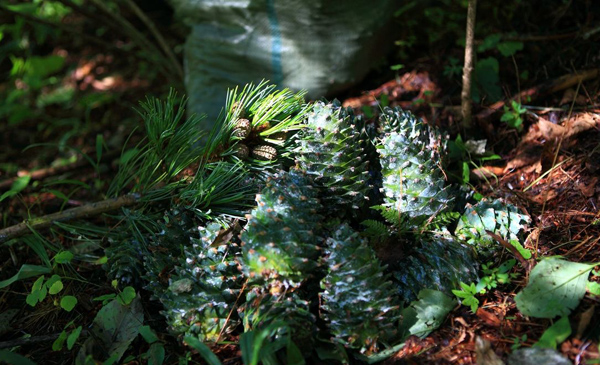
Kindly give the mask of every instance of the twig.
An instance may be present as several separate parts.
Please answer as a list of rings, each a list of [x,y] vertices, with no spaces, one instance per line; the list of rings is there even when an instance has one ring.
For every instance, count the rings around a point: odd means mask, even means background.
[[[477,0],[469,0],[468,5],[466,36],[465,56],[462,81],[463,81],[461,96],[461,111],[463,120],[462,124],[465,129],[470,129],[472,126],[471,118],[472,110],[471,89],[474,53],[473,50],[475,24]]]
[[[41,180],[46,178],[52,176],[67,172],[88,165],[89,161],[83,158],[82,158],[71,164],[62,166],[46,168],[30,172],[26,171],[19,171],[17,177],[10,178],[2,181],[0,181],[0,191],[10,188],[15,181],[20,177],[27,175],[29,175],[31,180]],[[121,152],[119,151],[110,151],[102,156],[103,160],[107,159],[111,159],[118,156]]]
[[[168,45],[164,38],[156,28],[154,24],[143,12],[132,0],[124,0],[132,10],[142,21],[150,31],[156,39],[160,46],[167,56],[171,62],[181,79],[183,79],[184,75],[183,69],[182,67]]]
[[[525,270],[529,270],[529,264],[517,249],[510,243],[505,240],[500,236],[486,229],[486,233],[495,240],[499,242],[499,243],[510,251],[519,261]]]
[[[161,52],[157,49],[155,45],[148,41],[145,36],[141,33],[128,21],[117,13],[110,10],[102,0],[90,0],[91,2],[108,16],[118,23],[119,30],[129,35],[136,44],[151,54],[155,54],[159,59],[158,65],[161,67],[161,70],[167,77],[172,76],[168,71],[168,66],[167,68],[168,60],[165,65],[165,60]]]
[[[526,98],[532,99],[544,94],[551,93],[569,88],[587,80],[597,78],[600,74],[600,69],[595,69],[587,70],[580,73],[568,74],[546,83],[523,91],[515,95],[507,101],[500,101],[491,105],[488,109],[482,111],[474,117],[479,120],[487,118],[513,100],[527,100]]]
[[[5,242],[11,239],[19,237],[28,233],[34,230],[38,230],[48,228],[55,222],[62,222],[95,216],[127,206],[136,204],[139,200],[140,196],[136,194],[132,194],[85,205],[40,217],[29,219],[21,223],[0,230],[0,244]]]

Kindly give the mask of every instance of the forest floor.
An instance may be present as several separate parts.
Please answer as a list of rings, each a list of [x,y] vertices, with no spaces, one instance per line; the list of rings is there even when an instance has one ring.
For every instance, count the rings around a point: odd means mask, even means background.
[[[389,364],[458,363],[473,364],[491,350],[503,359],[515,348],[532,346],[551,324],[551,320],[524,317],[517,309],[513,296],[526,285],[529,272],[538,258],[559,255],[571,261],[592,263],[600,260],[600,70],[581,61],[568,72],[554,68],[547,77],[528,84],[519,92],[506,87],[504,96],[498,104],[483,103],[473,106],[477,129],[468,136],[474,140],[487,140],[487,149],[500,156],[498,160],[484,161],[475,156],[468,159],[469,175],[454,174],[449,179],[468,183],[483,196],[504,199],[522,209],[533,219],[524,245],[534,253],[526,266],[518,265],[512,270],[519,276],[511,282],[479,296],[480,308],[474,313],[466,306],[458,306],[450,313],[443,326],[425,339],[410,337],[405,348],[384,363]],[[160,74],[148,73],[149,65],[139,68],[140,58],[126,51],[114,52],[99,45],[84,42],[75,47],[52,45],[50,53],[66,57],[65,73],[59,83],[75,90],[74,98],[67,104],[47,104],[43,116],[1,125],[0,194],[8,190],[18,176],[33,174],[32,183],[17,197],[0,201],[3,228],[18,223],[25,217],[47,214],[97,201],[96,193],[103,190],[115,174],[119,154],[130,133],[141,122],[134,108],[149,95],[164,97],[172,85],[183,94],[181,81],[173,81]],[[392,75],[384,71],[340,97],[344,105],[373,119],[382,104],[409,109],[428,122],[448,131],[452,142],[461,132],[457,86],[448,82],[433,58],[423,57]],[[10,331],[0,333],[0,346],[11,348],[21,346],[19,352],[40,363],[71,363],[65,352],[50,352],[51,343],[73,317],[49,301],[32,309],[23,301],[31,288],[29,284],[21,283],[0,291],[0,314],[17,309]],[[599,363],[600,297],[588,293],[570,317],[572,333],[557,349],[575,364]],[[13,275],[22,264],[37,264],[39,260],[30,248],[13,257],[13,250],[3,246],[0,250],[0,281]],[[512,99],[528,106],[519,116],[524,120],[521,132],[501,120]],[[72,190],[46,189],[34,182],[59,177],[63,180],[80,181],[90,188]],[[94,155],[98,134],[107,146],[99,168],[95,169],[78,152]],[[78,272],[89,280],[101,280],[103,273],[97,266]],[[79,313],[81,323],[91,323],[98,308],[90,304],[88,310]],[[82,286],[90,298],[102,294],[102,286]],[[0,90],[13,89],[15,80],[0,81]],[[489,341],[491,347],[476,346],[477,336]],[[221,352],[235,354],[237,349],[225,344]],[[25,334],[32,335],[19,342],[11,342]],[[504,253],[497,262],[505,260],[510,253]],[[454,161],[459,172],[462,161]],[[58,243],[61,237],[47,237]],[[590,279],[600,282],[599,275]]]

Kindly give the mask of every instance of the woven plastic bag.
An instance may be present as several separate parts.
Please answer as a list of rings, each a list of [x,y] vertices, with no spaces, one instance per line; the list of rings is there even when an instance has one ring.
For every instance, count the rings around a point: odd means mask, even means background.
[[[236,86],[268,80],[282,88],[287,87],[295,91],[302,89],[308,91],[307,97],[312,99],[331,95],[360,81],[393,43],[391,22],[394,10],[400,5],[392,0],[348,0],[344,1],[324,0],[171,0],[177,15],[192,28],[185,45],[185,78],[187,93],[189,98],[188,111],[199,114],[208,113],[207,124],[211,123],[221,110],[226,90]]]

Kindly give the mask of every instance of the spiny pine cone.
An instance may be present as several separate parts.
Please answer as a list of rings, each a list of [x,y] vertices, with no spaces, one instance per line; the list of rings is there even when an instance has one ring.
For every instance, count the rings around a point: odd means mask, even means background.
[[[380,118],[381,127],[383,134],[377,146],[382,170],[384,205],[396,210],[408,217],[410,226],[416,227],[422,224],[428,219],[443,210],[451,199],[444,187],[444,173],[441,167],[441,155],[445,147],[437,130],[428,126],[409,112],[405,112],[398,108],[386,108]]]

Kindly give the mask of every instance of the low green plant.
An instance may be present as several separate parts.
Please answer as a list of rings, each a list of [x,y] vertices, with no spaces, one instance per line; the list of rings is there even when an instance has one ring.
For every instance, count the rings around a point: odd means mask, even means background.
[[[61,351],[66,341],[68,351],[69,350],[72,350],[76,342],[79,338],[81,334],[82,329],[82,325],[75,327],[75,321],[70,321],[64,328],[57,339],[53,342],[52,347],[52,351]],[[72,331],[68,329],[73,327]]]
[[[476,287],[480,291],[484,288],[488,290],[495,288],[500,284],[506,284],[510,283],[512,279],[518,277],[518,273],[509,273],[516,263],[516,259],[511,259],[506,261],[497,267],[493,267],[492,261],[482,265],[482,269],[484,276],[480,280]]]
[[[47,279],[45,274],[37,278],[32,287],[30,294],[27,295],[26,299],[26,303],[33,307],[46,299],[47,295],[57,296],[54,301],[59,304],[61,308],[68,312],[72,311],[78,302],[77,298],[71,295],[65,295],[59,298],[58,295],[64,288],[63,278],[59,274],[54,274]],[[56,264],[69,264],[73,258],[73,254],[68,251],[60,251],[53,259],[55,263],[53,267],[56,269]]]
[[[521,337],[515,336],[513,339],[513,343],[511,346],[511,350],[516,350],[522,347],[523,345],[527,340],[527,334],[523,334]]]
[[[515,129],[519,132],[523,130],[523,116],[528,110],[522,106],[518,101],[512,100],[510,106],[504,106],[504,112],[500,120],[505,123],[510,127]]]
[[[474,314],[479,306],[479,301],[475,296],[479,294],[485,294],[489,290],[495,288],[500,284],[507,284],[519,274],[515,273],[509,273],[516,263],[516,259],[510,259],[500,265],[501,266],[493,267],[492,261],[482,265],[482,269],[483,275],[477,283],[478,284],[472,283],[468,285],[462,282],[460,283],[461,289],[459,290],[452,290],[452,293],[457,297],[461,299],[463,305],[469,306]]]
[[[452,290],[453,294],[460,299],[463,305],[469,306],[472,312],[475,313],[479,307],[479,300],[475,296],[481,292],[477,290],[475,283],[468,285],[462,282],[460,284],[461,290]]]

